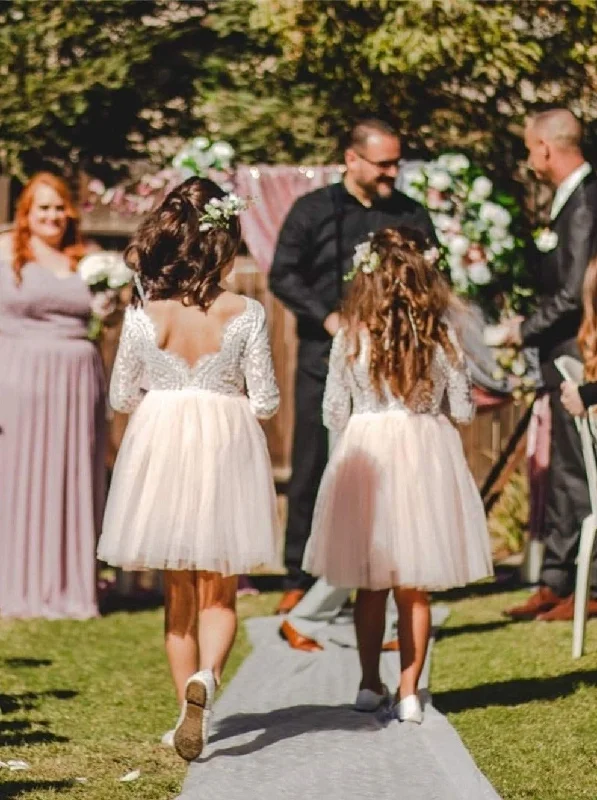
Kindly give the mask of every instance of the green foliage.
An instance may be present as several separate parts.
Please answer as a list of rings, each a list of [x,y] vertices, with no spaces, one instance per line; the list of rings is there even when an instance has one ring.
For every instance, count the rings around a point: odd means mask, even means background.
[[[448,150],[464,151],[494,177],[510,181],[525,154],[520,135],[524,114],[547,104],[566,104],[589,120],[589,142],[597,141],[597,0],[483,2],[468,0],[199,0],[7,0],[0,5],[0,113],[2,117],[0,148],[6,170],[24,172],[49,159],[63,165],[81,164],[101,173],[101,161],[142,156],[164,161],[185,138],[205,133],[231,142],[242,162],[328,162],[338,157],[337,137],[355,117],[365,112],[384,115],[405,131],[405,156],[427,156]]]
[[[2,119],[0,146],[5,169],[18,174],[37,168],[48,160],[66,167],[98,157],[124,159],[160,136],[184,133],[191,120],[192,87],[183,79],[186,63],[196,58],[194,53],[201,44],[202,29],[198,21],[205,12],[205,3],[188,4],[163,0],[119,0],[35,0],[9,0],[0,5],[0,111]]]

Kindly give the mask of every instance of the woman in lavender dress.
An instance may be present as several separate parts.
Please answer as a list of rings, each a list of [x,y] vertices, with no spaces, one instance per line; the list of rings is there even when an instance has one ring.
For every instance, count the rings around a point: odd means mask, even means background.
[[[105,391],[102,362],[97,347],[86,337],[93,297],[75,270],[84,251],[78,227],[78,217],[65,183],[51,173],[39,173],[27,184],[18,203],[13,231],[0,237],[0,617],[88,618],[97,615],[95,549],[104,499],[104,413]]]

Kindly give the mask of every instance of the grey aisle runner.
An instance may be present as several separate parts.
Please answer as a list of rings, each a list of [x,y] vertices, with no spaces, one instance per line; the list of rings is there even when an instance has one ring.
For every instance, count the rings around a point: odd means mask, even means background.
[[[258,618],[246,623],[254,649],[216,704],[210,741],[199,760],[191,764],[178,800],[370,800],[499,800],[499,796],[479,770],[447,719],[426,702],[424,724],[399,723],[387,713],[362,714],[352,708],[360,676],[351,626],[330,624],[323,652],[308,654],[292,650],[277,636],[279,618]],[[383,654],[382,677],[394,691],[398,674],[398,656],[394,653]],[[439,626],[447,614],[442,608],[434,610],[434,625]],[[427,687],[430,649],[422,683]]]

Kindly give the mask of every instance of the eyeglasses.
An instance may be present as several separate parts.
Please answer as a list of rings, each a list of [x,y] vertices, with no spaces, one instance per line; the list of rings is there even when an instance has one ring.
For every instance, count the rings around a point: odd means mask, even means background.
[[[371,165],[377,168],[377,169],[385,171],[394,168],[399,169],[400,163],[400,159],[390,160],[374,161],[366,157],[362,154],[355,150],[354,151],[357,156]]]

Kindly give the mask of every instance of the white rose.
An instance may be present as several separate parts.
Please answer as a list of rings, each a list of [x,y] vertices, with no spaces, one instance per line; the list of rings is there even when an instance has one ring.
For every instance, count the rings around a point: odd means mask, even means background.
[[[440,192],[446,191],[451,186],[451,178],[448,172],[443,170],[431,169],[428,174],[428,186]]]
[[[544,229],[535,237],[535,243],[538,249],[542,252],[549,252],[557,247],[558,241],[558,237],[556,232],[548,229]]]
[[[91,287],[108,279],[108,269],[105,257],[105,253],[99,252],[87,255],[79,261],[77,269],[79,275],[84,283]]]
[[[231,145],[226,142],[222,141],[218,141],[213,144],[211,148],[211,152],[214,158],[222,161],[226,162],[230,161],[233,157],[235,152],[231,146]]]
[[[509,235],[503,240],[502,244],[504,249],[509,250],[510,250],[514,249],[515,245],[515,240],[513,236]]]
[[[108,284],[111,289],[118,289],[128,284],[132,279],[132,272],[118,253],[110,253],[108,264]]]
[[[504,242],[497,240],[492,240],[489,245],[489,249],[492,254],[497,256],[501,255],[504,251],[505,247],[504,246]]]
[[[469,274],[471,281],[477,285],[486,285],[492,280],[492,276],[486,262],[482,261],[478,261],[469,266]]]
[[[460,291],[464,291],[467,289],[469,281],[466,269],[465,269],[460,260],[458,261],[454,259],[450,264],[450,277],[455,288]]]
[[[453,218],[446,214],[442,213],[437,213],[432,215],[432,220],[434,224],[435,228],[441,231],[446,231],[451,230],[454,222]]]
[[[470,243],[467,237],[461,235],[457,235],[450,238],[448,246],[451,254],[462,257],[467,253]]]
[[[489,236],[492,241],[503,241],[507,239],[509,235],[507,229],[500,226],[495,225],[490,228],[489,232]]]
[[[201,136],[200,137],[196,137],[192,140],[192,144],[194,148],[201,151],[206,149],[209,147],[210,143],[209,139],[205,137]]]
[[[510,224],[512,220],[511,216],[509,212],[506,208],[500,206],[496,206],[495,217],[495,223],[500,227],[507,228]]]
[[[483,203],[480,208],[479,212],[479,216],[482,221],[489,223],[497,223],[499,215],[500,207],[494,203],[488,201]]]
[[[493,189],[492,181],[483,176],[479,176],[473,181],[469,198],[479,202],[481,202],[490,196]]]
[[[436,163],[441,167],[445,169],[453,175],[457,175],[465,171],[471,165],[467,157],[461,154],[448,153],[443,155],[438,158]]]

